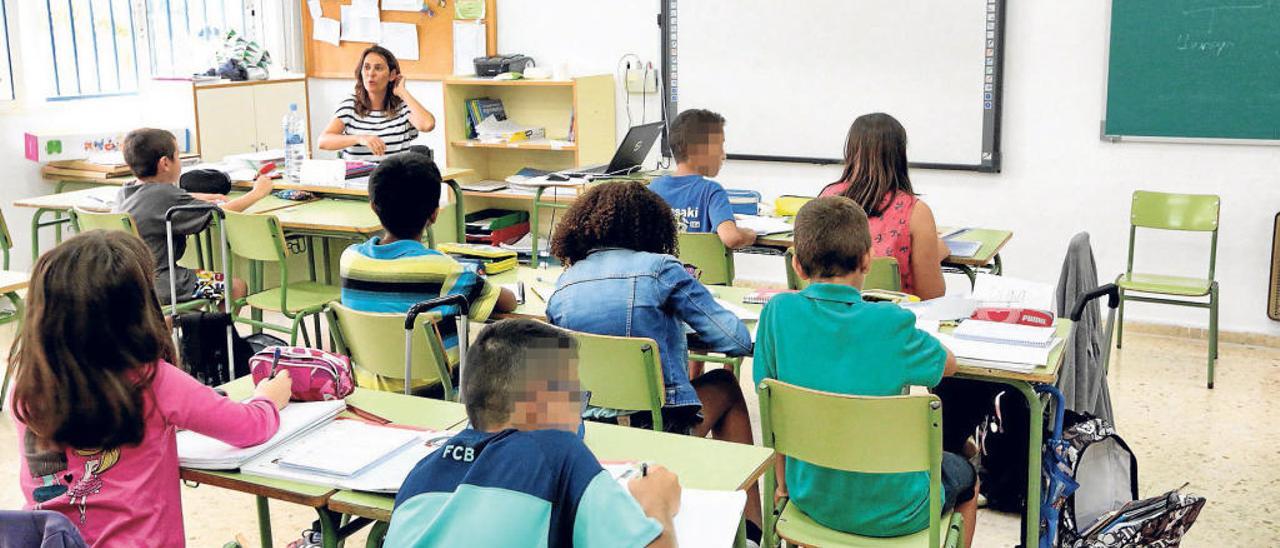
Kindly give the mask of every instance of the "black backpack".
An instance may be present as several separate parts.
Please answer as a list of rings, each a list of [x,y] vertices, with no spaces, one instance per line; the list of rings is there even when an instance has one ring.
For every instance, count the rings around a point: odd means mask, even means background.
[[[178,315],[174,321],[174,327],[179,330],[178,342],[183,369],[203,384],[210,386],[217,386],[249,373],[248,361],[254,352],[248,342],[232,329],[231,333],[235,362],[234,371],[228,370],[227,339],[231,316],[222,312],[191,312]]]

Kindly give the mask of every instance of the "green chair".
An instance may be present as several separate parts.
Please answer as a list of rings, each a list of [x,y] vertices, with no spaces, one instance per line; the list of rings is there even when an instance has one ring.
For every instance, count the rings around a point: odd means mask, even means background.
[[[100,229],[105,230],[122,230],[138,236],[138,229],[132,215],[126,212],[113,213],[109,212],[93,212],[77,207],[70,212],[72,224],[78,232]]]
[[[409,379],[436,379],[443,387],[443,400],[454,401],[456,397],[448,366],[448,359],[439,333],[434,324],[441,319],[439,314],[424,313],[417,316],[414,331],[422,336],[412,338],[411,359],[407,370],[404,350],[405,344],[405,314],[373,313],[353,310],[337,302],[332,302],[326,308],[330,329],[335,341],[337,351],[350,357],[353,364],[368,372],[387,378],[405,380],[404,394],[409,395],[412,389]]]
[[[285,236],[278,219],[273,215],[247,214],[227,211],[221,227],[226,231],[232,255],[249,260],[254,286],[259,287],[265,265],[272,262],[278,266],[280,283],[277,287],[254,292],[237,302],[237,306],[248,305],[251,309],[277,312],[282,314],[293,322],[287,327],[265,322],[259,319],[237,316],[236,321],[256,327],[289,333],[291,344],[295,344],[302,321],[308,316],[316,316],[315,334],[317,345],[320,341],[319,315],[323,313],[324,307],[340,298],[340,287],[312,281],[289,281]],[[311,346],[310,340],[303,327],[304,344]]]
[[[1207,387],[1213,389],[1215,363],[1218,356],[1218,319],[1219,289],[1214,277],[1215,272],[1220,206],[1220,198],[1214,195],[1174,194],[1144,191],[1134,191],[1131,208],[1131,222],[1126,270],[1116,280],[1120,295],[1116,339],[1116,347],[1121,348],[1125,301],[1153,303],[1209,309]],[[1211,236],[1207,278],[1198,278],[1133,272],[1136,233],[1138,228],[1192,232],[1210,232]],[[1162,295],[1166,297],[1153,297],[1129,293]],[[1208,296],[1208,303],[1196,299]]]
[[[661,410],[663,406],[665,390],[657,343],[653,339],[599,335],[575,332],[573,336],[578,343],[578,365],[579,379],[583,389],[591,392],[590,402],[592,406],[628,411],[649,411],[653,416],[653,430],[661,432],[664,428]]]
[[[0,311],[0,325],[4,325],[17,322],[17,329],[21,331],[21,323],[24,311],[22,298],[15,292],[7,292],[2,296],[10,302],[13,310]],[[0,213],[0,256],[3,262],[3,270],[6,274],[10,268],[10,255],[13,245],[11,236],[2,213]],[[9,389],[9,385],[15,366],[9,362],[5,367],[5,373],[2,385],[0,385],[0,409],[2,409]]]
[[[721,285],[732,286],[735,275],[734,262],[732,250],[726,247],[720,239],[718,233],[692,233],[682,232],[678,234],[679,254],[679,260],[685,263],[694,265],[702,272],[699,281],[707,285]]]
[[[896,291],[901,291],[901,277],[897,260],[891,257],[873,257],[869,273],[864,280],[863,288]],[[800,278],[793,267],[794,248],[788,248],[784,253],[784,260],[788,285],[788,288],[798,290],[803,289],[808,286],[808,282]]]
[[[792,544],[812,546],[937,547],[944,536],[948,547],[962,545],[963,518],[956,512],[944,517],[941,511],[942,412],[940,398],[930,394],[908,396],[870,397],[841,395],[806,389],[767,378],[759,386],[759,402],[764,446],[773,448],[778,454],[837,470],[866,473],[894,473],[927,472],[929,476],[929,527],[917,533],[897,538],[865,537],[828,529],[817,523],[786,499],[775,503],[773,496],[765,496],[764,546],[775,546],[780,539]],[[766,468],[765,494],[775,493],[777,482],[775,467]]]

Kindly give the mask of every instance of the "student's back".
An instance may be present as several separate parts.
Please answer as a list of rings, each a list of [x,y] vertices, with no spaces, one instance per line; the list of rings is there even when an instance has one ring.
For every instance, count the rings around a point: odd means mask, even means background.
[[[451,438],[436,454],[426,459],[407,477],[398,494],[391,527],[397,532],[387,538],[387,546],[510,546],[533,545],[544,535],[549,546],[592,546],[609,539],[656,537],[662,528],[655,522],[640,518],[636,502],[621,488],[575,434],[554,430],[519,431],[512,429],[491,433],[468,429]],[[494,526],[494,519],[501,519],[501,526]]]
[[[888,114],[874,113],[858,117],[849,128],[844,155],[845,165],[840,180],[825,187],[819,196],[843,196],[852,200],[862,208],[869,220],[873,255],[895,258],[898,262],[902,291],[927,299],[943,296],[946,290],[940,263],[950,254],[946,246],[938,237],[935,219],[930,208],[916,196],[908,174],[907,137],[905,130],[898,121]]]
[[[755,383],[770,378],[822,392],[864,396],[901,396],[909,386],[935,386],[955,360],[936,338],[915,327],[915,315],[893,304],[862,301],[860,287],[869,266],[871,241],[865,217],[855,203],[842,197],[824,197],[804,205],[796,219],[796,272],[812,283],[801,292],[776,296],[764,308],[758,328],[753,367]],[[830,528],[870,536],[899,536],[923,530],[929,523],[928,473],[870,474],[836,470],[787,457],[784,486],[794,504],[814,520]],[[971,500],[974,472],[961,457],[951,455],[944,457],[944,480],[949,494],[946,505]],[[853,420],[877,420],[877,417],[849,418]]]
[[[288,402],[291,382],[287,372],[259,385],[254,398],[244,404],[225,398],[170,364],[174,353],[160,308],[152,295],[151,256],[139,238],[120,232],[90,231],[67,240],[41,258],[35,266],[24,329],[15,346],[13,364],[17,369],[12,411],[20,444],[20,484],[27,507],[63,512],[78,528],[88,544],[102,546],[179,546],[185,544],[175,432],[181,428],[195,431],[240,447],[264,442],[276,432],[279,422],[278,408]]]

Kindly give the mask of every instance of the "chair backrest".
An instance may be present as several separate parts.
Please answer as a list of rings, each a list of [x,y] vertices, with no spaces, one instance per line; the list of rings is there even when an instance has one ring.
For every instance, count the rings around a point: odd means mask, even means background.
[[[940,517],[942,438],[942,412],[940,398],[931,394],[879,397],[842,395],[808,389],[767,378],[758,386],[763,444],[780,454],[831,469],[865,473],[893,473],[928,472],[930,480],[929,511],[932,546],[937,546],[937,523]],[[768,467],[769,485],[775,480],[773,467]]]
[[[1131,209],[1131,223],[1126,274],[1132,274],[1137,228],[1201,232],[1211,232],[1211,245],[1208,270],[1208,280],[1214,280],[1216,264],[1216,252],[1220,210],[1220,198],[1215,195],[1165,193],[1139,190],[1133,193]]]
[[[1133,193],[1131,210],[1131,224],[1138,227],[1171,230],[1210,232],[1217,230],[1219,222],[1220,198],[1216,195],[1178,194],[1144,191],[1139,190]]]
[[[329,322],[339,352],[350,357],[354,365],[383,377],[403,380],[405,375],[405,314],[373,313],[353,310],[335,301],[327,306]],[[439,314],[429,312],[417,315],[415,329],[411,344],[410,379],[438,379],[444,388],[444,398],[449,401],[456,398],[447,365],[448,361],[441,337],[434,324],[442,319]],[[406,393],[410,390],[410,382],[405,379]]]
[[[591,392],[590,404],[599,407],[629,411],[648,411],[652,413],[654,429],[659,431],[663,428],[661,412],[665,390],[657,344],[653,339],[599,335],[576,332],[572,333],[579,345],[578,370],[582,388]]]
[[[251,260],[283,263],[286,257],[286,247],[284,233],[276,216],[267,214],[249,214],[228,211],[222,223],[232,254]]]
[[[71,216],[78,232],[93,230],[124,231],[138,236],[136,223],[132,215],[126,212],[96,212],[76,208],[71,211]]]
[[[682,262],[694,265],[702,272],[700,279],[702,283],[710,285],[732,285],[735,277],[733,256],[732,251],[725,246],[717,233],[690,233],[682,232],[678,234],[679,252],[679,258]]]
[[[3,256],[3,269],[8,270],[10,266],[10,252],[13,246],[13,241],[2,212],[0,212],[0,252]]]
[[[873,257],[869,272],[864,280],[863,289],[873,289],[895,291],[901,291],[901,277],[897,260],[891,257]],[[788,288],[796,290],[803,289],[809,285],[808,281],[799,277],[793,266],[794,248],[788,248],[783,255],[785,265]]]

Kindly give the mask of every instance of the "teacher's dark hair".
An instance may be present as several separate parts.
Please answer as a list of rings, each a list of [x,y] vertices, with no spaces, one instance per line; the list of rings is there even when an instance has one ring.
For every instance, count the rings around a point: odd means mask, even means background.
[[[401,74],[399,62],[392,52],[380,46],[375,45],[363,50],[354,72],[355,82],[355,100],[354,110],[359,117],[367,116],[372,109],[372,103],[367,90],[365,88],[362,75],[362,68],[368,55],[375,54],[380,56],[386,61],[389,71],[397,74]],[[389,114],[395,112],[404,101],[393,93],[390,86],[394,86],[394,81],[391,81],[385,94],[382,111]]]

